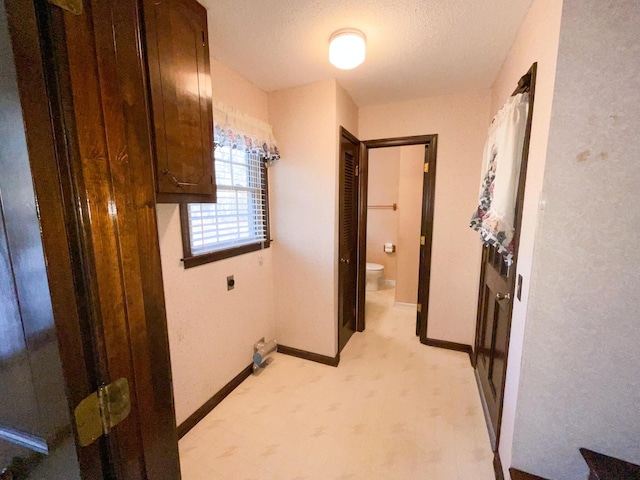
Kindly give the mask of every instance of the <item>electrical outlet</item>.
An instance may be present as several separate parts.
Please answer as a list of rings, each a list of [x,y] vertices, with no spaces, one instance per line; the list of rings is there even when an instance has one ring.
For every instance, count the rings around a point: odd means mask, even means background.
[[[231,290],[234,289],[235,283],[234,277],[232,274],[231,276],[227,276],[227,290]]]

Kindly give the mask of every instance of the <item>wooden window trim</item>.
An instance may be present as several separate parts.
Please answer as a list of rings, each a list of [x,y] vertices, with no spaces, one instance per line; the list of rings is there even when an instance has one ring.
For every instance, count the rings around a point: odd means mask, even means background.
[[[183,254],[182,262],[185,269],[191,268],[202,265],[265,249],[270,247],[271,241],[269,205],[269,189],[268,168],[263,164],[263,170],[265,187],[264,192],[264,208],[266,220],[266,240],[206,253],[194,255],[191,251],[191,247],[188,217],[188,203],[180,203],[180,219],[182,236]]]

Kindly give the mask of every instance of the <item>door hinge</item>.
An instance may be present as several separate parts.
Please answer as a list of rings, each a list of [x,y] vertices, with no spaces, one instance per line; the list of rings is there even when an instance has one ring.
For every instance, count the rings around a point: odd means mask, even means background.
[[[75,15],[81,15],[83,12],[83,0],[48,0],[48,3],[55,5]]]
[[[127,417],[131,411],[128,379],[121,378],[107,385],[104,385],[81,401],[75,409],[74,414],[78,440],[80,446],[88,446],[103,435],[107,435],[111,429]]]
[[[429,163],[425,163],[424,166],[424,172],[427,173],[429,172]]]
[[[422,305],[423,304],[419,303],[417,305],[417,312],[420,313],[421,313],[422,309]]]
[[[426,244],[426,238],[425,236],[421,236],[420,239],[420,244],[421,246],[425,246]]]
[[[359,176],[359,167],[360,166],[356,165],[354,167],[354,176]]]

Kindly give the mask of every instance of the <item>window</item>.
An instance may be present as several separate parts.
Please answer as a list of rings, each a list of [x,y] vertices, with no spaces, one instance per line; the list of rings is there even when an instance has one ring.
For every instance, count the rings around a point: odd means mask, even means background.
[[[181,220],[183,231],[184,266],[187,268],[269,247],[267,183],[267,171],[261,156],[257,153],[225,146],[218,146],[215,150],[215,166],[217,190],[217,203],[199,203],[185,204],[181,206]]]

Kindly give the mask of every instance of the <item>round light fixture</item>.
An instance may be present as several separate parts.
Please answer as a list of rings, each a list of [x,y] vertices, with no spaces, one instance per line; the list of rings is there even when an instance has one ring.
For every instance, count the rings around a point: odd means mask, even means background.
[[[335,32],[330,38],[329,55],[329,62],[340,69],[351,69],[356,67],[364,61],[365,57],[365,37],[363,33],[354,29],[344,29]]]

